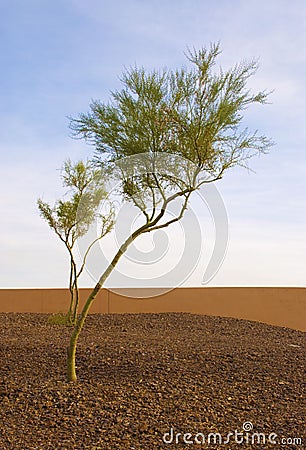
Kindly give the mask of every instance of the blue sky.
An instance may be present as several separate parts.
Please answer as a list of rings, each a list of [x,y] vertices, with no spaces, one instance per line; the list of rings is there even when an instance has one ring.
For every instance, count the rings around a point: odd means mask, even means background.
[[[188,46],[208,46],[210,42],[220,41],[223,52],[219,61],[222,66],[228,67],[244,59],[259,58],[260,68],[249,84],[255,89],[274,90],[270,105],[263,107],[257,106],[246,113],[246,124],[270,136],[276,144],[269,155],[254,159],[251,165],[256,174],[238,168],[228,174],[217,185],[227,208],[230,226],[229,246],[224,264],[209,285],[268,285],[305,286],[306,272],[305,220],[306,216],[306,159],[305,154],[306,120],[306,3],[302,0],[212,1],[204,0],[150,1],[130,0],[109,2],[102,0],[13,0],[0,3],[0,52],[1,60],[0,83],[0,108],[1,132],[0,136],[1,174],[0,180],[2,215],[0,226],[0,287],[64,287],[67,283],[67,257],[65,250],[38,215],[36,204],[37,196],[52,201],[62,194],[58,170],[65,158],[82,159],[92,156],[92,149],[82,142],[70,139],[67,118],[87,111],[91,99],[108,100],[109,91],[120,88],[119,78],[124,68],[136,64],[147,68],[176,67],[185,63],[184,52]],[[200,285],[209,252],[209,248],[188,280],[185,285]],[[198,216],[204,228],[208,216],[198,210]],[[86,276],[82,285],[91,286],[94,282]],[[173,229],[169,235],[175,244],[178,237]]]

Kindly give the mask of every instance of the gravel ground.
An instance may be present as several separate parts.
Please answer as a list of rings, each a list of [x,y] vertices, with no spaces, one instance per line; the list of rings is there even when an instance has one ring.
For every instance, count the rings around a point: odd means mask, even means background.
[[[0,450],[65,449],[123,449],[253,449],[290,449],[305,448],[293,439],[304,439],[305,400],[303,393],[305,350],[305,334],[298,331],[242,320],[185,314],[138,314],[90,315],[80,340],[77,357],[79,381],[75,384],[65,382],[65,367],[66,349],[70,332],[69,328],[48,324],[45,314],[12,314],[0,314]],[[277,444],[267,441],[271,432],[277,435],[271,437]],[[258,437],[254,432],[265,434]]]

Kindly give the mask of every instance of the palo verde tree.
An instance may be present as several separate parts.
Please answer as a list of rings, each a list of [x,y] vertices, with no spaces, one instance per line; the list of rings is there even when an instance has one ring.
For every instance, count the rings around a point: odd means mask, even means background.
[[[168,226],[181,219],[187,207],[191,194],[205,184],[221,179],[227,170],[238,165],[246,166],[249,159],[256,154],[268,152],[271,142],[265,137],[242,127],[243,111],[253,104],[265,104],[267,97],[266,91],[252,93],[247,86],[249,78],[256,72],[257,64],[253,62],[239,64],[226,71],[215,69],[215,63],[220,51],[218,44],[206,49],[190,51],[187,55],[189,65],[180,69],[147,72],[142,68],[133,68],[122,75],[122,90],[113,92],[109,103],[94,101],[90,106],[90,112],[71,120],[70,126],[76,137],[83,138],[95,147],[95,161],[102,166],[102,174],[111,165],[115,163],[119,183],[118,188],[124,200],[130,202],[141,211],[143,222],[129,233],[91,292],[73,329],[68,350],[67,377],[69,381],[76,381],[75,359],[78,339],[91,305],[97,294],[128,247],[138,236]],[[174,202],[180,202],[175,214],[170,217],[166,213]]]
[[[80,265],[78,266],[74,251],[74,247],[77,240],[87,232],[89,227],[97,213],[97,208],[101,201],[106,198],[107,194],[103,186],[100,173],[89,161],[84,162],[80,161],[73,163],[69,159],[64,162],[61,173],[61,177],[63,186],[69,189],[69,198],[59,200],[52,206],[40,199],[37,200],[38,208],[41,216],[64,244],[69,254],[70,264],[69,284],[70,298],[70,304],[66,319],[68,324],[72,325],[76,323],[79,304],[79,293],[78,280],[85,267],[87,257],[91,249],[98,240],[102,239],[105,235],[111,231],[114,223],[114,209],[111,204],[107,214],[103,215],[99,214],[99,220],[100,226],[98,237],[90,243],[84,255]]]

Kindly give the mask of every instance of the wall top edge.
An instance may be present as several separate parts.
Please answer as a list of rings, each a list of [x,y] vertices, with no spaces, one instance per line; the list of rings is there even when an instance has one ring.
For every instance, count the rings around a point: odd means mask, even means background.
[[[168,287],[155,287],[141,288],[137,287],[119,288],[112,288],[104,287],[100,289],[116,293],[116,292],[141,291],[155,291],[163,289],[169,290],[169,291],[178,289],[182,290],[195,289],[257,289],[306,289],[306,286],[282,285],[273,285],[269,286],[263,285],[232,285],[228,286],[220,285],[213,286],[182,286],[170,288]],[[36,290],[36,291],[43,290],[51,290],[66,291],[69,289],[65,287],[4,287],[0,287],[0,291],[27,290],[27,291]],[[86,290],[92,290],[92,287],[81,287],[79,291]]]

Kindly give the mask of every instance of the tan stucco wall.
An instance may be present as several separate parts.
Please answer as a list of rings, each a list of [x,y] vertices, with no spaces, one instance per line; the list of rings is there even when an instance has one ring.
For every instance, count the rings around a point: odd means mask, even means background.
[[[306,288],[268,287],[201,287],[197,288],[177,288],[160,295],[154,296],[160,291],[146,290],[145,295],[152,294],[151,298],[141,298],[141,289],[120,290],[116,293],[103,289],[97,297],[91,308],[90,313],[128,313],[151,312],[186,312],[218,316],[239,318],[263,322],[270,324],[306,331]],[[69,293],[67,289],[0,289],[0,312],[37,312],[48,313],[66,311],[69,303]],[[81,305],[89,293],[91,289],[81,289]],[[119,295],[118,292],[124,293],[130,297]]]

